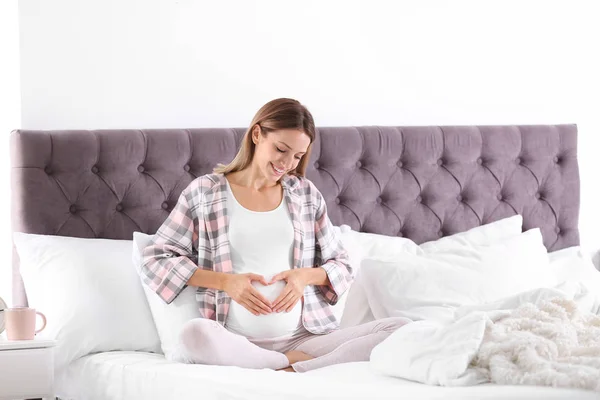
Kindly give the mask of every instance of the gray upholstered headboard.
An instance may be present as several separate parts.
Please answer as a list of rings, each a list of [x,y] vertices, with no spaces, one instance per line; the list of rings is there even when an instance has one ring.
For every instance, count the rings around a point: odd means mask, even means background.
[[[307,175],[324,194],[332,222],[337,225],[348,224],[355,230],[408,237],[419,243],[455,233],[518,213],[524,217],[524,229],[540,226],[547,249],[554,250],[578,244],[579,179],[575,125],[545,125],[535,126],[387,127],[344,127],[319,129]],[[231,161],[245,129],[171,129],[165,130],[30,131],[15,131],[12,135],[12,222],[14,231],[91,238],[131,239],[133,231],[155,232],[171,210],[182,190],[196,177],[210,172],[217,163]],[[14,265],[13,303],[18,305],[26,302],[17,263]]]

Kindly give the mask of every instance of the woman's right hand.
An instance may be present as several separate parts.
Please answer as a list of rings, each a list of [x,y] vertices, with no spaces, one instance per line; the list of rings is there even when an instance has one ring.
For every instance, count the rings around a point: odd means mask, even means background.
[[[253,281],[257,281],[266,286],[269,285],[263,276],[251,273],[247,273],[245,274],[228,274],[223,289],[232,299],[255,315],[266,315],[272,313],[271,304],[252,284]]]

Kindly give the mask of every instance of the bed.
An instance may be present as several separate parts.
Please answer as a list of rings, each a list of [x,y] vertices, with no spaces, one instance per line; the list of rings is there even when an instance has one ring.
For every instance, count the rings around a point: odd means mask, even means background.
[[[420,244],[518,214],[523,215],[523,229],[540,227],[546,249],[552,251],[578,245],[579,181],[576,125],[540,125],[536,126],[342,127],[319,128],[306,175],[323,193],[333,225],[345,224],[358,231],[406,237]],[[154,233],[165,219],[182,191],[194,178],[210,172],[217,163],[232,160],[245,129],[214,129],[15,131],[11,137],[12,169],[12,231],[69,237],[130,240],[134,231]],[[594,392],[526,386],[483,385],[458,388],[429,386],[374,373],[367,362],[333,366],[303,374],[172,363],[159,353],[114,351],[86,355],[76,360],[56,377],[56,395],[63,399],[270,398],[350,398],[543,399],[598,398]],[[13,305],[27,305],[27,296],[20,273],[18,256],[13,259]]]

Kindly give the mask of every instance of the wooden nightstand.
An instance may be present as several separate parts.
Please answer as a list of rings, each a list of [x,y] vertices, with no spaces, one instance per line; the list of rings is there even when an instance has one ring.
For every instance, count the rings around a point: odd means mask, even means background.
[[[0,400],[28,399],[35,398],[54,399],[54,348],[56,341],[49,340],[7,341],[3,335],[0,338]]]

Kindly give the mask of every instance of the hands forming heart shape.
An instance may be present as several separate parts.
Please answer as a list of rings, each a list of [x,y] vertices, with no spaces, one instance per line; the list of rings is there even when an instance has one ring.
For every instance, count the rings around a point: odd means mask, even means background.
[[[304,289],[308,283],[304,269],[295,269],[291,270],[287,270],[277,274],[267,281],[264,276],[252,273],[240,274],[231,274],[225,283],[224,290],[232,299],[255,315],[266,315],[275,312],[288,312],[292,310],[303,295]],[[258,282],[265,286],[271,285],[279,281],[285,281],[285,286],[277,298],[271,302],[253,286],[252,282]]]

